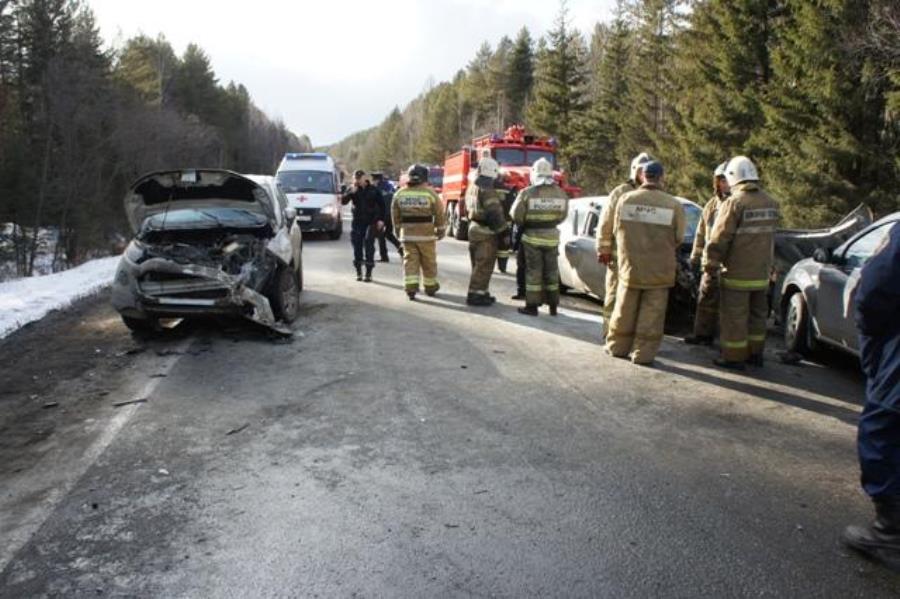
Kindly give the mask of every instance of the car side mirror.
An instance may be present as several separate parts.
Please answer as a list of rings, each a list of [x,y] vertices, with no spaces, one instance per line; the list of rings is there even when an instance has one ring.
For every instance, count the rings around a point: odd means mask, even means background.
[[[813,254],[813,260],[818,263],[825,264],[829,264],[832,260],[832,253],[830,249],[824,248],[817,248]]]
[[[285,216],[288,221],[290,221],[294,220],[297,216],[297,209],[294,207],[289,207],[285,209]]]

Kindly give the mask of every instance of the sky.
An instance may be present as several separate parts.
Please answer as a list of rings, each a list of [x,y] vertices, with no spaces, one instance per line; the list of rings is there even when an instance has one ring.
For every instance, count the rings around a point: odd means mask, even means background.
[[[154,37],[161,32],[180,54],[191,41],[201,46],[208,54],[221,83],[233,80],[246,86],[257,105],[273,117],[281,117],[295,133],[309,135],[315,146],[333,143],[354,132],[379,124],[395,105],[403,107],[424,89],[428,81],[446,81],[467,64],[484,40],[494,45],[504,34],[513,38],[522,26],[527,26],[535,39],[551,28],[560,5],[554,0],[393,0],[371,1],[341,0],[256,0],[252,2],[197,0],[89,0],[105,41],[115,48],[139,32]],[[612,0],[569,0],[570,21],[587,35],[597,21],[608,21],[616,1]]]

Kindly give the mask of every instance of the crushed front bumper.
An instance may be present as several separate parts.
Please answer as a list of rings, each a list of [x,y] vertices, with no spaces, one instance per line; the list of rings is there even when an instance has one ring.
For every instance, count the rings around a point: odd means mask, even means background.
[[[125,316],[136,318],[173,318],[203,315],[233,315],[243,317],[283,334],[291,334],[289,328],[277,322],[268,298],[261,293],[245,285],[242,276],[231,275],[215,268],[196,265],[186,265],[162,258],[155,258],[136,264],[123,257],[119,265],[112,288],[112,302],[115,309]]]

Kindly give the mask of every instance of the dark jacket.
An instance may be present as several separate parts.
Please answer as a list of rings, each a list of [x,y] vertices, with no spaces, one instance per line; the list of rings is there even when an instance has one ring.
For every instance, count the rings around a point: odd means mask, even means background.
[[[897,317],[900,313],[900,224],[894,224],[886,245],[868,260],[861,272],[860,279],[855,296],[855,316],[860,335],[861,364],[867,379],[867,400],[896,411],[900,412],[900,324]]]
[[[393,186],[385,180],[381,180],[375,187],[381,192],[384,205],[384,221],[388,227],[392,227],[391,218],[391,208],[394,192]]]
[[[342,197],[342,204],[345,205],[352,202],[352,219],[353,223],[370,225],[380,220],[385,220],[385,203],[381,191],[373,185],[350,188]]]

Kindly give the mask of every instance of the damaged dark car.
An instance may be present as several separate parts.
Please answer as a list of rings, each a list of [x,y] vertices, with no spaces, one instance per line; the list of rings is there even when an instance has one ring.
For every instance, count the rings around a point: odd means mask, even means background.
[[[231,315],[245,318],[283,334],[290,334],[289,324],[298,317],[303,280],[302,257],[302,233],[273,177],[247,176],[224,170],[203,169],[159,172],[146,175],[132,185],[125,199],[126,214],[135,236],[124,252],[115,277],[112,292],[112,303],[128,327],[135,332],[148,333],[159,330],[162,322],[202,315]]]

